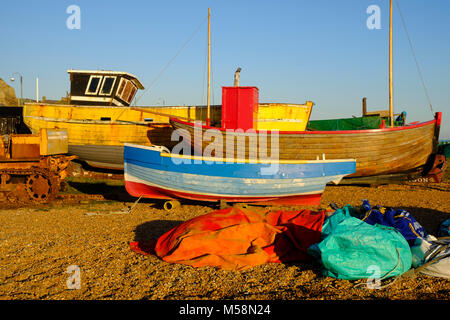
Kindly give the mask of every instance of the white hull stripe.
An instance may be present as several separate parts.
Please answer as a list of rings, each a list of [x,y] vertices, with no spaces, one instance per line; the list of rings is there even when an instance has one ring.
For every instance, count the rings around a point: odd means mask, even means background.
[[[323,193],[323,189],[309,192],[288,194],[279,195],[281,194],[269,195],[266,194],[262,195],[245,195],[223,194],[209,193],[197,192],[190,190],[185,190],[165,187],[140,179],[125,172],[124,176],[124,180],[127,181],[146,185],[151,187],[155,187],[175,192],[200,195],[221,197],[222,196],[240,198],[252,198],[250,197],[259,198],[274,198],[294,196],[308,195],[319,194]]]
[[[85,101],[102,102],[112,102],[113,98],[109,97],[96,97],[78,96],[71,96],[71,100],[81,101]]]

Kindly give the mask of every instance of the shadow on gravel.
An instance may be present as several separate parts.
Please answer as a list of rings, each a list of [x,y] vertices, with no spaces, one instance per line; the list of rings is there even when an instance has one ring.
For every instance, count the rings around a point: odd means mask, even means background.
[[[74,181],[66,181],[72,192],[90,195],[101,195],[107,200],[126,202],[134,202],[139,199],[130,195],[127,192],[124,185],[119,183],[115,184],[105,183],[107,182],[89,181],[84,182]],[[181,205],[195,205],[208,207],[212,210],[220,209],[220,202],[203,202],[186,199],[180,199],[179,201]],[[155,204],[155,207],[159,209],[163,209],[163,205],[168,200],[160,199],[150,199],[142,197],[139,201],[139,203],[151,203]]]
[[[441,211],[425,208],[415,207],[400,207],[411,214],[417,222],[419,222],[426,231],[431,235],[438,236],[440,226],[445,220],[450,219],[450,213],[446,213]]]
[[[184,222],[180,220],[155,220],[147,222],[140,225],[138,225],[134,231],[135,233],[134,241],[148,241],[155,240],[168,231]]]
[[[68,181],[67,184],[77,192],[84,194],[93,195],[101,195],[107,200],[112,200],[126,202],[133,202],[137,200],[137,198],[130,196],[126,190],[124,185],[114,185],[108,184],[104,182],[80,182]],[[148,199],[142,199],[138,202],[153,202],[151,201],[145,201]]]

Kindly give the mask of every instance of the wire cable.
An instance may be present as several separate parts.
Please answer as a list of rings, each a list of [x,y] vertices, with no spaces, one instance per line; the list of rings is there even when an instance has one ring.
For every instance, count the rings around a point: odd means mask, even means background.
[[[434,114],[434,112],[429,94],[419,65],[413,46],[411,39],[409,35],[403,15],[399,5],[399,1],[397,0],[396,1],[397,7],[399,11],[401,19],[406,35],[408,39],[409,45],[411,49],[412,53],[419,75],[423,87],[425,92],[426,97],[428,101],[432,114]]]
[[[183,44],[177,52],[169,61],[165,66],[153,80],[147,88],[143,91],[142,95],[138,98],[136,98],[135,103],[137,103],[154,84],[167,69],[169,66],[176,58],[181,52],[188,43],[192,40],[195,35],[199,30],[208,17],[206,17],[199,25],[184,44]]]

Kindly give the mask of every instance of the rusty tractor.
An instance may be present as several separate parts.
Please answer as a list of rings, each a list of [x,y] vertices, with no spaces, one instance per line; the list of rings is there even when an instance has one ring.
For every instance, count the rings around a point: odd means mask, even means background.
[[[67,174],[66,169],[69,164],[76,156],[70,156],[66,155],[68,151],[67,133],[65,130],[53,129],[41,129],[40,134],[7,134],[1,135],[0,144],[0,202],[17,203],[46,203],[54,199],[60,190],[63,181]]]

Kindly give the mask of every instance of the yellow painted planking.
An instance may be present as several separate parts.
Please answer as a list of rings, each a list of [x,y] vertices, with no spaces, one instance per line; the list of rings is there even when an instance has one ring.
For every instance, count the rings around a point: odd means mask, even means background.
[[[41,128],[56,129],[66,129],[70,145],[121,145],[125,143],[138,143],[151,146],[151,140],[170,145],[170,134],[172,129],[168,127],[169,117],[133,110],[128,107],[104,106],[84,106],[35,103],[26,103],[23,110],[24,122],[34,133],[38,133]],[[276,103],[260,104],[257,116],[257,130],[304,131],[309,119],[313,103],[308,101],[304,105]],[[158,113],[206,121],[206,108],[193,106],[169,106],[167,107],[140,107]],[[221,106],[212,106],[211,111],[212,122],[220,122],[221,116]],[[152,122],[144,122],[147,118],[152,118]]]
[[[308,100],[305,104],[301,105],[297,104],[279,104],[275,103],[267,104],[260,104],[258,109],[257,120],[257,130],[268,130],[291,131],[305,131],[314,104]]]

